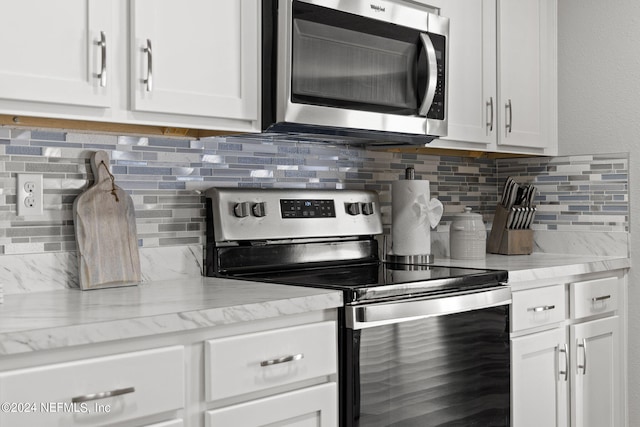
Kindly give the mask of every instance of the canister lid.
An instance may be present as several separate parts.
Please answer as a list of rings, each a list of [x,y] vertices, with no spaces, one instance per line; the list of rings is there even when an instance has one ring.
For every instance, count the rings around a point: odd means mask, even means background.
[[[465,219],[474,218],[478,218],[476,217],[482,218],[482,215],[481,215],[477,213],[473,213],[471,207],[464,207],[464,212],[455,215],[454,218],[456,217],[460,217]]]

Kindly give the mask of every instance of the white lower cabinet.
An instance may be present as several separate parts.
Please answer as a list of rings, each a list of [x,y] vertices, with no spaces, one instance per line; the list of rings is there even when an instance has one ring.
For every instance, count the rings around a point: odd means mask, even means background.
[[[612,277],[596,278],[570,282],[559,279],[556,285],[519,291],[515,290],[513,294],[512,316],[512,419],[514,427],[604,427],[626,426],[624,373],[626,369],[625,346],[622,331],[626,308],[620,302],[626,288],[626,272]]]
[[[569,361],[566,334],[563,327],[512,339],[512,392],[514,399],[512,411],[513,425],[517,427],[549,427],[566,426],[568,405],[569,375],[568,371]]]
[[[619,392],[621,380],[620,343],[619,337],[620,333],[619,318],[615,316],[570,326],[573,382],[574,391],[571,397],[571,427],[581,427],[620,426],[621,401]]]
[[[205,341],[205,400],[221,407],[205,412],[205,427],[226,426],[287,426],[294,427],[314,426],[325,427],[336,426],[338,418],[337,409],[338,401],[335,377],[337,373],[337,328],[335,320],[320,322],[209,340]],[[232,404],[218,403],[230,398],[241,401]],[[261,394],[260,398],[255,398],[256,393]]]
[[[336,427],[338,423],[337,332],[336,310],[332,309],[221,326],[204,328],[172,334],[46,351],[34,351],[17,358],[0,359],[0,427],[63,426],[67,427],[106,426],[129,427],[231,427],[240,426]]]
[[[182,345],[169,347],[27,368],[0,373],[0,401],[10,404],[0,412],[0,426],[71,426],[104,425],[118,423],[176,410],[184,407],[185,385],[184,353]],[[173,421],[169,424],[159,424],[168,426],[181,425]]]
[[[237,426],[252,427],[264,426],[275,427],[331,427],[336,426],[337,418],[337,387],[335,383],[329,383],[277,395],[206,412],[205,417],[205,427]]]

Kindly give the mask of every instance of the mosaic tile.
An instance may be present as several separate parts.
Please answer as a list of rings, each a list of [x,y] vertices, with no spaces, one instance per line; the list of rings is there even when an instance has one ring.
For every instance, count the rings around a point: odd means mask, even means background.
[[[379,192],[385,222],[390,222],[391,183],[404,177],[405,168],[414,166],[417,178],[430,180],[432,194],[446,204],[442,225],[451,221],[453,213],[461,211],[461,206],[470,206],[490,224],[505,177],[513,174],[519,182],[533,182],[541,191],[536,197],[540,210],[534,225],[537,230],[577,229],[590,231],[628,230],[628,178],[629,159],[627,154],[608,154],[559,158],[471,159],[454,156],[431,156],[412,153],[394,153],[321,143],[303,143],[291,138],[284,140],[272,135],[257,135],[237,137],[212,137],[203,139],[100,135],[5,128],[0,137],[12,137],[5,156],[0,156],[0,216],[0,245],[44,244],[39,251],[50,252],[75,250],[71,213],[73,201],[92,179],[88,161],[92,150],[104,149],[111,154],[116,182],[135,198],[140,246],[145,247],[197,244],[204,243],[204,199],[200,192],[212,186],[299,188],[335,188],[372,189]],[[45,176],[45,219],[33,224],[15,216],[15,172],[39,172]]]

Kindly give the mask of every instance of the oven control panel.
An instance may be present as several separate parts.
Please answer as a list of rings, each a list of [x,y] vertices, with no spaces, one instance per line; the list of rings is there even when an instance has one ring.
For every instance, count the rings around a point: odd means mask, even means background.
[[[369,235],[382,234],[382,226],[380,206],[377,192],[361,190],[280,189],[224,188],[213,188],[206,191],[207,201],[211,203],[206,225],[213,228],[216,241],[280,239]]]
[[[282,218],[326,218],[335,217],[335,204],[334,200],[328,199],[317,200],[315,199],[280,199],[280,210]]]

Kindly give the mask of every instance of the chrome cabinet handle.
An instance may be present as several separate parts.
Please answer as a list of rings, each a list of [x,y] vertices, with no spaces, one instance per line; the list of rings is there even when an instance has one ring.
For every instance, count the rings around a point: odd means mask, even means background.
[[[279,364],[300,360],[304,358],[304,354],[302,353],[298,353],[300,354],[290,355],[284,356],[279,358],[261,361],[259,366],[264,367]]]
[[[541,306],[528,308],[527,311],[536,312],[540,312],[547,311],[555,309],[555,305],[548,305],[546,306]]]
[[[426,53],[427,53],[428,74],[428,87],[418,112],[420,116],[426,116],[433,102],[435,95],[437,84],[437,77],[438,73],[436,53],[433,43],[427,34],[421,32],[420,38]]]
[[[583,371],[583,375],[586,375],[587,369],[587,350],[586,339],[582,338],[582,343],[578,343],[577,347],[579,348],[583,348],[583,365],[579,364],[577,365],[578,369],[582,369]]]
[[[77,403],[90,401],[97,400],[118,396],[135,392],[135,387],[125,387],[127,388],[118,389],[110,391],[103,392],[78,396],[71,399],[72,403]]]
[[[489,110],[490,114],[488,115],[488,119],[486,125],[489,129],[489,133],[493,131],[494,117],[494,112],[493,97],[490,97],[489,101],[486,104]]]
[[[506,125],[507,132],[510,133],[512,132],[512,104],[511,99],[509,99],[507,104],[505,104],[505,107],[508,112],[508,119]]]
[[[106,37],[105,32],[101,31],[100,34],[100,40],[96,41],[96,45],[101,48],[101,69],[100,73],[96,74],[96,78],[100,79],[100,87],[107,87],[107,48]]]
[[[152,92],[153,88],[153,56],[151,40],[147,38],[147,46],[143,50],[147,55],[147,77],[142,82],[145,83],[147,92]]]
[[[565,364],[565,368],[564,370],[560,370],[559,373],[560,375],[564,375],[564,381],[568,381],[569,367],[569,362],[568,345],[565,343],[562,348],[558,349],[560,353],[564,353]]]
[[[605,296],[595,297],[590,300],[593,302],[597,302],[606,300],[611,298],[611,295],[603,295]]]

